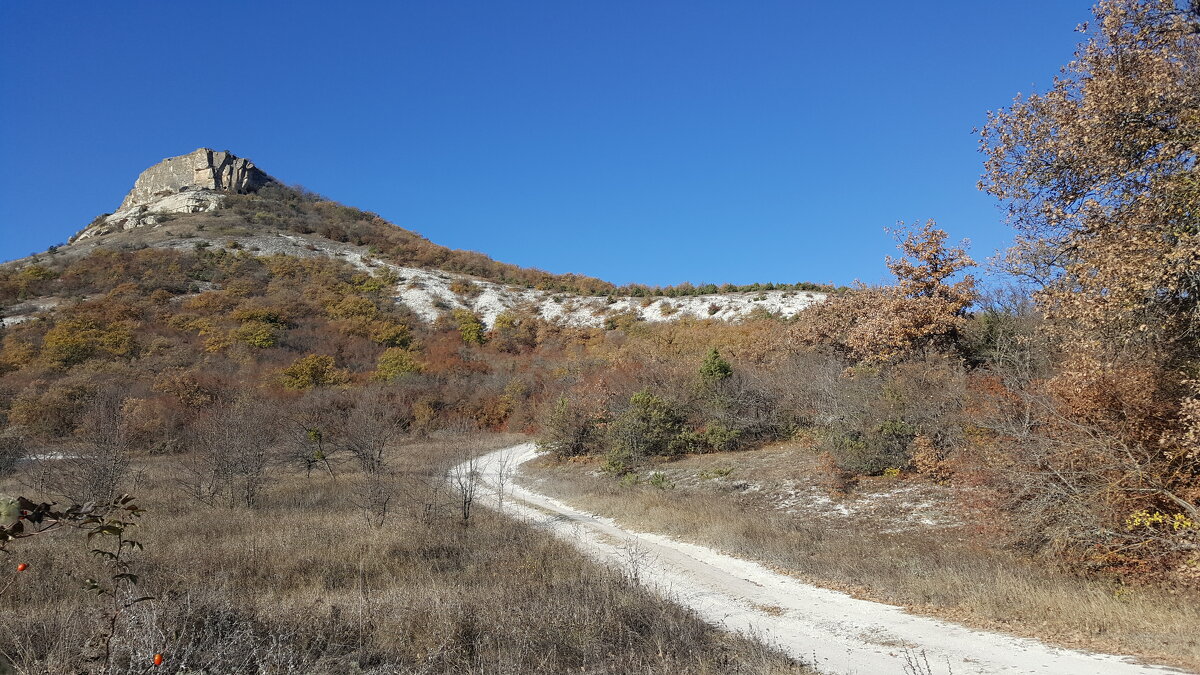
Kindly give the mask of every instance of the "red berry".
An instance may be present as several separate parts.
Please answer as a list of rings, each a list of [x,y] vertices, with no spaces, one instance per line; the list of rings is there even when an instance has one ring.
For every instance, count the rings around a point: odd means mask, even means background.
[[[28,567],[28,563],[21,563],[16,567],[17,572],[21,572],[25,571]]]
[[[153,664],[156,666],[160,666],[163,662],[164,658],[162,654],[160,653],[154,655],[153,660]]]

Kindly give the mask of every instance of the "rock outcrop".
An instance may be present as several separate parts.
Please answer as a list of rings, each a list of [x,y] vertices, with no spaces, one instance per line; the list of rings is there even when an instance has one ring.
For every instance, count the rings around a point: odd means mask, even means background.
[[[191,190],[206,190],[241,193],[254,191],[271,181],[271,177],[260,170],[249,160],[237,157],[230,153],[201,148],[189,154],[166,159],[143,171],[121,205],[121,210],[148,203],[160,197]]]
[[[227,152],[201,148],[189,154],[165,159],[142,172],[117,211],[93,224],[77,235],[76,239],[107,234],[115,231],[155,225],[162,221],[161,214],[205,212],[215,210],[222,201],[224,193],[242,193],[253,192],[275,180],[259,169],[250,161]]]

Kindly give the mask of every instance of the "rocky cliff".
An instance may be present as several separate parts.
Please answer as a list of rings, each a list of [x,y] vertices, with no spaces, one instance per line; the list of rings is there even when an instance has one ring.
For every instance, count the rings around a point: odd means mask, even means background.
[[[250,161],[227,152],[201,148],[189,154],[165,159],[142,172],[117,211],[90,226],[77,235],[76,239],[107,234],[114,231],[154,225],[160,221],[159,215],[173,213],[192,213],[215,210],[219,204],[223,193],[241,193],[252,192],[275,180]]]
[[[206,190],[241,193],[253,191],[272,181],[271,177],[260,170],[250,161],[227,152],[201,148],[189,154],[165,159],[142,172],[131,191],[127,195],[119,208],[124,209],[151,202],[161,197],[189,190]]]

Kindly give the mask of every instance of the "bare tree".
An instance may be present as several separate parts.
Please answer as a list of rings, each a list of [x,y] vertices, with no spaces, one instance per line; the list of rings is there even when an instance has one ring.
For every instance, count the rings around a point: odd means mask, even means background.
[[[495,456],[493,462],[495,486],[497,499],[497,510],[503,511],[505,490],[510,479],[515,472],[516,465],[510,452],[506,451]]]
[[[122,392],[115,388],[106,388],[94,393],[76,433],[79,443],[62,455],[41,459],[43,487],[48,491],[77,503],[110,501],[120,493],[122,484],[129,476],[128,447],[125,422],[122,410],[124,399]]]
[[[265,404],[244,397],[227,406],[215,409],[204,417],[197,419],[192,430],[193,451],[183,465],[183,476],[178,482],[197,500],[210,505],[223,501],[230,506],[241,504],[247,507],[255,506],[266,477],[266,473],[270,460],[270,450],[276,439],[278,428],[271,422],[271,412]]]
[[[457,495],[460,508],[461,521],[464,526],[469,525],[470,518],[479,482],[478,457],[473,457],[461,463],[457,464],[448,471],[448,480],[452,488]]]
[[[374,472],[361,474],[358,478],[351,499],[352,503],[362,511],[365,521],[369,527],[378,529],[383,527],[390,514],[396,492],[394,478],[389,471],[383,470]]]
[[[387,391],[379,388],[371,388],[360,393],[353,406],[337,425],[336,431],[340,444],[352,454],[365,474],[379,473],[384,470],[386,463],[386,451],[410,426],[409,410],[406,402],[390,398]]]
[[[6,436],[0,436],[0,476],[4,476],[12,473],[15,469],[18,463],[25,457],[26,453],[25,447],[22,438]]]
[[[281,430],[285,443],[286,457],[291,461],[304,467],[307,476],[311,476],[312,471],[320,465],[331,478],[337,480],[330,457],[337,448],[335,416],[337,412],[332,405],[332,401],[324,390],[310,393],[291,407],[281,418]]]

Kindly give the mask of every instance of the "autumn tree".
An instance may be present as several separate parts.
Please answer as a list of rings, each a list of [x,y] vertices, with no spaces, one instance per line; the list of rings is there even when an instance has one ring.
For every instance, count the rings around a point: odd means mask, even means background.
[[[926,348],[949,350],[956,348],[959,336],[966,323],[966,311],[977,296],[972,275],[958,276],[975,264],[963,246],[948,246],[946,232],[929,221],[919,227],[901,227],[897,232],[902,258],[888,257],[887,264],[896,280],[894,285],[882,288],[861,287],[808,309],[792,335],[798,343],[828,349],[851,362],[885,363]]]
[[[980,140],[987,161],[981,186],[1004,202],[1018,238],[1007,259],[1011,271],[1033,281],[1049,334],[1062,358],[1040,401],[1043,424],[1033,430],[1042,442],[1029,474],[1055,478],[1037,494],[1091,495],[1089,533],[1064,525],[1084,546],[1102,543],[1123,551],[1144,548],[1152,538],[1134,535],[1158,530],[1128,519],[1139,513],[1200,521],[1200,452],[1200,402],[1197,391],[1200,362],[1200,73],[1200,3],[1169,0],[1100,0],[1083,43],[1047,92],[1017,98],[1010,107],[991,113]],[[1051,506],[1070,515],[1062,520],[1082,520],[1080,508],[1065,509],[1059,504]],[[1197,537],[1167,537],[1194,549]]]
[[[987,158],[982,186],[1005,203],[1018,239],[1008,258],[1012,270],[1040,284],[1038,300],[1062,335],[1094,353],[1151,349],[1176,366],[1194,365],[1200,341],[1200,139],[1200,3],[1183,8],[1171,0],[1104,0],[1096,8],[1096,21],[1087,38],[1049,92],[1018,98],[1010,108],[992,113],[980,139]]]

